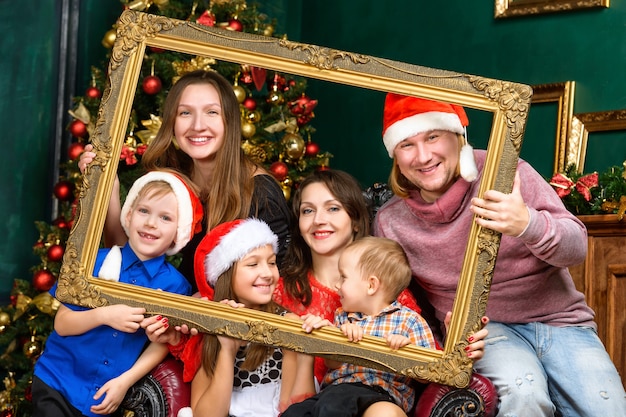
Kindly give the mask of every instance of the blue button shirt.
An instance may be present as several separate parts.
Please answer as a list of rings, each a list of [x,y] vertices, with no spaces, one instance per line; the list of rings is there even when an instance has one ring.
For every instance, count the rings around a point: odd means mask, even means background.
[[[81,335],[69,336],[60,336],[55,330],[48,336],[43,353],[35,365],[34,374],[48,385],[61,393],[69,402],[86,416],[100,416],[90,412],[90,406],[103,402],[104,396],[96,401],[92,399],[96,392],[103,384],[130,369],[136,361],[148,340],[144,330],[140,329],[134,333],[126,333],[104,325],[95,328]],[[127,243],[122,249],[122,265],[120,273],[120,282],[186,295],[191,295],[191,287],[186,278],[162,256],[141,262]],[[99,271],[109,249],[101,249],[97,256],[94,271]],[[83,307],[65,304],[65,306],[75,311],[88,310]],[[57,284],[49,292],[54,296]]]

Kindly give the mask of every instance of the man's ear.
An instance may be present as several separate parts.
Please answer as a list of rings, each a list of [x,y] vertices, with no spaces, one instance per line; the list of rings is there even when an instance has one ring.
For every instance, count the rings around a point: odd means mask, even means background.
[[[367,278],[368,284],[368,295],[372,295],[374,294],[380,289],[381,283],[380,279],[376,276],[375,275],[371,275]]]

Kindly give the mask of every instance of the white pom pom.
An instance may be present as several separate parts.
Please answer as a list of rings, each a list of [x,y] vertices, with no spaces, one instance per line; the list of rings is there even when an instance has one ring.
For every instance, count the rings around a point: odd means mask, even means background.
[[[177,414],[177,417],[193,417],[193,415],[191,407],[184,407],[180,409]]]
[[[478,172],[475,161],[472,146],[466,143],[462,148],[460,154],[460,174],[466,181],[471,182],[475,180],[478,176]]]
[[[120,247],[114,245],[106,256],[100,269],[98,273],[98,277],[104,279],[115,281],[119,281],[120,272],[121,268],[122,258]]]

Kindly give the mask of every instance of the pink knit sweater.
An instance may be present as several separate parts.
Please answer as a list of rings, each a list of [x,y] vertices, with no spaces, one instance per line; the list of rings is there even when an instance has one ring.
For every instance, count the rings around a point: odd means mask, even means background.
[[[577,291],[567,267],[579,264],[584,261],[587,249],[587,234],[584,225],[566,209],[550,185],[527,163],[521,160],[518,165],[521,181],[521,193],[531,213],[530,224],[521,236],[516,238],[503,235],[496,263],[486,314],[493,321],[511,323],[540,322],[556,326],[581,325],[595,327],[593,311],[587,306],[583,294]],[[460,178],[442,197],[433,203],[426,203],[416,190],[406,200],[395,196],[378,211],[373,233],[399,241],[406,251],[415,277],[426,291],[439,319],[443,320],[445,313],[451,311],[473,216],[469,208],[471,198],[477,194],[486,152],[476,150],[475,157],[481,174],[475,182],[469,183]]]

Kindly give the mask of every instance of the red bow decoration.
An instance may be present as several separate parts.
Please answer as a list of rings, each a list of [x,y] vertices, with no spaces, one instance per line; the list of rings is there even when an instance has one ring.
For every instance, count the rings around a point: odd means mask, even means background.
[[[555,174],[550,181],[550,183],[555,189],[560,198],[563,198],[571,193],[574,188],[581,194],[586,201],[591,201],[591,189],[598,186],[598,173],[596,172],[580,177],[575,183],[565,175],[560,173]]]

